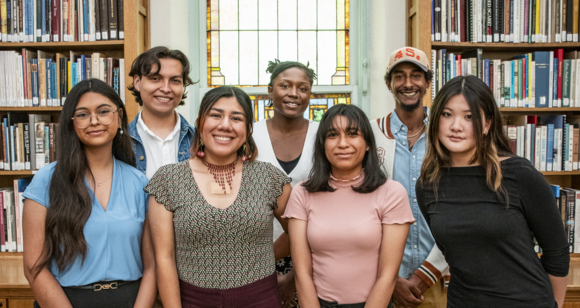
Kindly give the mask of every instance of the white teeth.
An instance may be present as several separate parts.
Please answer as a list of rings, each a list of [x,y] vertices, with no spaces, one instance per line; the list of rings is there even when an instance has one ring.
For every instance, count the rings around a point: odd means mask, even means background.
[[[165,101],[169,101],[170,99],[169,98],[161,97],[157,97],[158,100]]]
[[[215,136],[215,138],[219,140],[228,141],[232,139],[232,138],[227,137],[223,137]]]
[[[408,96],[412,96],[416,94],[418,92],[413,92],[411,93],[403,93],[403,95]]]

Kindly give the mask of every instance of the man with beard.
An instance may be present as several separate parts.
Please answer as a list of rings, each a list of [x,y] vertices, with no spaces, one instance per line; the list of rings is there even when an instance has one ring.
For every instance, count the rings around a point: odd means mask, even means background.
[[[408,46],[394,51],[391,55],[385,77],[386,84],[393,96],[396,103],[395,110],[385,117],[371,121],[382,165],[387,173],[388,177],[401,183],[407,191],[409,200],[416,222],[411,225],[397,282],[393,295],[391,307],[400,307],[442,308],[446,307],[446,297],[441,283],[436,284],[447,272],[447,265],[441,252],[437,247],[429,228],[419,209],[416,198],[415,185],[419,177],[424,156],[429,109],[423,105],[423,98],[431,84],[432,77],[427,56],[420,50]]]

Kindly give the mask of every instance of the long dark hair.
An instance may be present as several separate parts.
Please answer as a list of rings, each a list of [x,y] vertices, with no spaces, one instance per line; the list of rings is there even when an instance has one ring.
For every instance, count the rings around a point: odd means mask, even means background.
[[[338,116],[345,116],[348,120],[348,125],[347,130],[356,129],[362,136],[368,148],[363,159],[362,163],[364,170],[364,179],[359,187],[352,187],[353,190],[359,193],[368,193],[372,192],[385,183],[387,179],[387,175],[380,166],[375,139],[369,120],[361,109],[353,105],[338,104],[332,107],[323,115],[320,123],[315,142],[313,167],[310,172],[308,180],[302,184],[308,192],[322,192],[320,191],[332,192],[336,190],[329,185],[331,170],[331,165],[326,156],[325,143],[328,132],[332,129],[343,129],[334,127],[334,119]]]
[[[246,149],[244,153],[242,145],[237,151],[238,156],[247,156],[249,161],[253,161],[257,156],[258,150],[252,136],[253,132],[253,115],[251,99],[245,92],[238,88],[234,87],[223,86],[223,87],[214,88],[205,94],[200,104],[198,116],[196,122],[193,142],[190,150],[192,154],[197,156],[197,154],[201,149],[201,133],[206,117],[215,103],[222,98],[226,98],[235,97],[238,103],[242,106],[245,115],[246,133]]]
[[[501,200],[506,201],[508,196],[501,184],[502,176],[499,157],[512,156],[508,140],[503,131],[503,124],[501,116],[492,92],[486,84],[475,76],[460,76],[452,79],[443,86],[435,98],[430,115],[430,125],[428,129],[428,146],[426,155],[423,162],[420,180],[423,185],[432,187],[436,195],[439,182],[446,169],[451,167],[450,151],[440,142],[438,134],[440,119],[446,104],[453,96],[463,95],[468,104],[472,114],[473,131],[476,144],[476,151],[469,164],[479,162],[486,171],[486,183],[489,188],[496,193]],[[484,136],[484,124],[482,120],[482,114],[486,120],[492,120],[488,133]]]
[[[87,93],[97,93],[103,95],[119,108],[119,115],[122,120],[121,130],[128,132],[127,125],[127,112],[120,98],[112,88],[99,79],[82,80],[73,87],[67,97],[60,115],[59,128],[57,143],[57,162],[50,182],[49,193],[49,202],[50,206],[47,210],[45,225],[45,234],[43,251],[35,265],[36,276],[42,269],[53,261],[59,271],[63,272],[68,269],[79,255],[82,257],[83,263],[87,253],[87,244],[83,231],[92,209],[92,199],[85,182],[87,172],[92,176],[83,145],[77,136],[72,119],[75,109],[82,96]],[[112,154],[116,159],[135,167],[136,162],[129,133],[117,133],[113,140]]]

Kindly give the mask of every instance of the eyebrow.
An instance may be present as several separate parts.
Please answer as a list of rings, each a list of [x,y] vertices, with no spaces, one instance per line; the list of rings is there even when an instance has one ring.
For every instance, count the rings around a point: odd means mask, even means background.
[[[310,82],[308,81],[300,81],[295,83],[304,84],[310,85]],[[282,79],[281,77],[280,82],[283,81],[288,82],[292,82],[291,80],[283,78]]]
[[[100,105],[96,108],[98,109],[104,107],[113,107],[109,104],[107,104],[105,103]],[[80,108],[76,108],[75,111],[82,110],[88,110],[88,108],[86,107],[78,107]]]
[[[221,113],[224,113],[224,110],[222,109],[217,108],[213,107],[209,110],[213,110]],[[243,115],[245,118],[245,114],[244,112],[234,111],[233,110],[232,114],[241,115]]]
[[[444,110],[448,110],[452,111],[454,110],[448,107],[444,107],[443,111]],[[473,112],[469,109],[467,110],[463,110],[464,114],[466,112]]]

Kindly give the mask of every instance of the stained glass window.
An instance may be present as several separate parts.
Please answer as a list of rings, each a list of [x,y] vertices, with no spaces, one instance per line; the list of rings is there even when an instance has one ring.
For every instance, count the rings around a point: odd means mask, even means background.
[[[277,58],[283,61],[298,61],[310,65],[319,76],[314,85],[349,85],[349,0],[207,0],[207,32],[208,86],[213,87],[224,85],[249,86],[264,86],[268,84],[270,76],[266,71],[268,62]]]
[[[320,122],[322,116],[328,109],[337,104],[346,104],[350,105],[351,101],[350,94],[311,94],[310,104],[303,116],[307,119],[311,119],[317,122]],[[274,111],[267,95],[252,95],[251,97],[254,115],[254,121],[257,122],[264,119],[268,119],[272,117]]]

